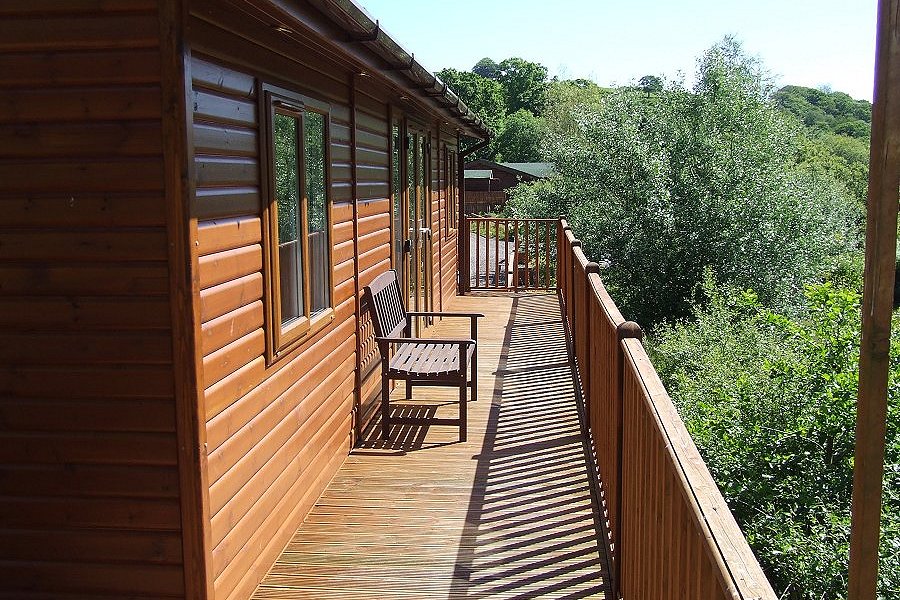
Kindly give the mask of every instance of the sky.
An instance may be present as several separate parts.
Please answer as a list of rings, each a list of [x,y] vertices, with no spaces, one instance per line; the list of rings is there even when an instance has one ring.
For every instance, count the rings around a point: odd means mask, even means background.
[[[545,65],[553,77],[590,79],[601,85],[627,84],[651,73],[671,80],[683,76],[690,85],[697,61],[704,51],[728,34],[738,37],[747,53],[760,59],[779,85],[827,86],[860,99],[872,100],[876,9],[876,0],[586,0],[357,0],[394,40],[416,56],[417,61],[434,72],[446,67],[469,71],[480,58],[489,57],[496,61],[515,56]]]

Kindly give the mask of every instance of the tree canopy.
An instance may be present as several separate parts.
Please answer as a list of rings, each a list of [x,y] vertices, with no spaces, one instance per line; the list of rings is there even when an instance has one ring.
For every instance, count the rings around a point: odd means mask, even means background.
[[[867,100],[856,100],[845,93],[837,91],[828,91],[800,86],[788,85],[778,90],[773,97],[778,106],[797,117],[803,124],[812,129],[860,138],[868,138],[870,129],[872,106]]]
[[[484,122],[494,132],[495,137],[489,147],[481,151],[478,156],[484,158],[491,158],[496,154],[497,136],[503,131],[506,115],[503,86],[496,80],[486,78],[473,72],[460,71],[448,68],[438,72],[437,76],[447,84]]]
[[[541,158],[541,146],[544,136],[544,121],[525,109],[521,109],[506,117],[505,127],[497,139],[497,160],[511,162],[539,162]]]
[[[478,153],[476,157],[513,162],[531,162],[540,160],[544,126],[541,117],[546,102],[549,86],[546,67],[520,58],[509,58],[497,63],[488,56],[478,61],[471,71],[459,71],[448,68],[436,73],[464,102],[478,114],[493,131],[495,136],[490,145]]]
[[[500,78],[501,72],[500,66],[494,61],[491,58],[485,57],[478,62],[472,69],[472,72],[483,77],[490,79],[497,80]]]
[[[507,111],[508,114],[524,109],[537,116],[542,114],[546,100],[547,82],[547,68],[542,65],[514,57],[506,59],[499,63],[500,73],[499,80],[503,85]]]
[[[516,190],[509,209],[539,216],[568,215],[575,231],[595,260],[610,262],[603,278],[626,315],[646,326],[689,316],[704,272],[710,268],[722,284],[756,288],[766,306],[785,307],[801,287],[837,265],[843,255],[857,248],[861,211],[843,185],[825,172],[797,162],[802,132],[767,100],[768,83],[757,63],[743,55],[735,41],[727,39],[707,52],[701,61],[693,90],[674,83],[659,97],[649,98],[638,88],[621,88],[599,96],[596,104],[570,106],[565,129],[551,128],[546,145],[548,159],[555,163],[557,175],[544,185]]]

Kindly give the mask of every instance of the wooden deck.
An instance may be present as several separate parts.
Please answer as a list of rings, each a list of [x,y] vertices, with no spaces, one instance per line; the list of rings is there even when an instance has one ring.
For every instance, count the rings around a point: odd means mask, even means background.
[[[479,401],[469,403],[469,442],[457,443],[458,428],[395,426],[391,442],[381,442],[374,427],[361,447],[352,453],[254,595],[255,599],[348,598],[607,598],[607,564],[588,480],[585,452],[558,302],[555,295],[458,297],[452,309],[485,312],[479,331]],[[417,388],[411,406],[397,406],[394,413],[456,415],[455,388]],[[436,324],[433,334],[464,334],[469,321],[453,319]],[[402,386],[392,396],[403,398]]]

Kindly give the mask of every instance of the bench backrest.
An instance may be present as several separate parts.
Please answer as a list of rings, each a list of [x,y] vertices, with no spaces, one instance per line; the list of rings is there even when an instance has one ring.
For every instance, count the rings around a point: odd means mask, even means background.
[[[374,329],[377,337],[401,337],[408,322],[407,314],[403,304],[399,283],[396,272],[392,269],[380,275],[369,285],[364,288],[364,295],[372,313]]]

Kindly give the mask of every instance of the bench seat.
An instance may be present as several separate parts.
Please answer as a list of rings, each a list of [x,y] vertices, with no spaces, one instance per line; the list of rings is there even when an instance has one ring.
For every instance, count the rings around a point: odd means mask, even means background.
[[[391,424],[450,424],[459,426],[460,441],[466,441],[467,389],[472,388],[472,401],[477,400],[477,319],[485,316],[479,313],[424,312],[406,311],[396,271],[390,270],[375,278],[373,282],[364,288],[364,299],[371,313],[382,365],[381,413],[382,421],[382,437],[388,440]],[[459,387],[459,418],[455,419],[392,417],[390,407],[390,380],[404,380],[406,384],[406,398],[411,399],[414,385],[439,385]],[[423,339],[411,337],[413,319],[418,317],[441,318],[466,318],[470,320],[470,339]]]

